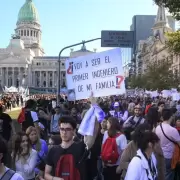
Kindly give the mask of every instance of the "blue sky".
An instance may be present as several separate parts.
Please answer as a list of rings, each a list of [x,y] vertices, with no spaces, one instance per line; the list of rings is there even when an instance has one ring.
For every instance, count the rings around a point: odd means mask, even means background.
[[[46,55],[58,55],[59,50],[65,46],[80,42],[84,40],[100,37],[101,33],[101,30],[129,30],[132,20],[133,15],[141,15],[145,14],[150,15],[155,15],[157,12],[157,7],[152,0],[33,0],[39,13],[42,30],[42,44],[45,51]],[[25,0],[2,0],[0,7],[0,20],[1,24],[0,29],[0,48],[3,48],[7,46],[16,26],[16,23],[19,10],[23,4],[24,4]],[[95,48],[99,51],[106,50],[106,48],[100,48],[100,40],[86,45],[87,49],[92,50]],[[63,53],[63,55],[69,55],[70,50],[68,50]],[[73,49],[76,50],[80,49],[80,46]]]

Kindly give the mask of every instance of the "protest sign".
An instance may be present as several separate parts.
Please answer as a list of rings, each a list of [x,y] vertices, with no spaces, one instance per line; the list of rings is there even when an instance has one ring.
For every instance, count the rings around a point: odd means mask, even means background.
[[[85,99],[89,97],[92,91],[95,98],[96,97],[100,97],[104,96],[124,94],[125,92],[124,75],[122,66],[121,53],[120,49],[118,47],[117,49],[113,49],[108,51],[106,51],[99,53],[94,53],[89,55],[76,58],[73,58],[66,60],[66,75],[67,85],[68,91],[73,92],[74,96],[76,100]]]

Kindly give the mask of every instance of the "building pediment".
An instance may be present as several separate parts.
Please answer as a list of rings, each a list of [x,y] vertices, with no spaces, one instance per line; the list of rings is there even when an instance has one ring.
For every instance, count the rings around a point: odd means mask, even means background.
[[[26,60],[24,58],[20,57],[10,56],[12,57],[3,58],[5,59],[0,59],[0,64],[27,64]]]

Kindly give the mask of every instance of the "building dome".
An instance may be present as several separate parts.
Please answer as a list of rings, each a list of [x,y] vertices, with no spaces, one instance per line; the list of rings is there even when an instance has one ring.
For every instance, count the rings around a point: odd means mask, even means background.
[[[26,22],[35,22],[39,24],[39,17],[38,12],[33,2],[31,1],[33,0],[26,0],[25,4],[21,7],[20,11],[19,11],[17,23]]]

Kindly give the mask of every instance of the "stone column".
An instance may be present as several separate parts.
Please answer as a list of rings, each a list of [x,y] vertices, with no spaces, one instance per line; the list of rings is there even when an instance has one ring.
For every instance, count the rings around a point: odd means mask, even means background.
[[[48,88],[48,83],[49,85],[48,81],[49,83],[49,75],[48,77],[49,74],[47,70],[46,73],[46,88]]]
[[[32,78],[31,65],[28,65],[27,73],[28,79],[28,86],[29,88],[32,84]]]
[[[12,67],[12,86],[15,86],[15,78],[14,67]]]
[[[32,86],[35,87],[35,71],[33,71],[32,80]]]
[[[36,77],[37,71],[35,71],[34,74],[34,88],[36,85]]]
[[[22,73],[24,73],[20,70],[22,70],[20,66],[17,70],[17,78],[15,79],[18,79],[19,85],[20,87],[22,84]]]
[[[55,73],[56,72],[52,71],[52,87],[56,86],[55,85]]]
[[[8,88],[8,78],[9,80],[8,73],[8,67],[6,67],[6,73],[5,82],[7,83],[5,83]]]
[[[42,71],[40,71],[40,88],[42,85]]]

